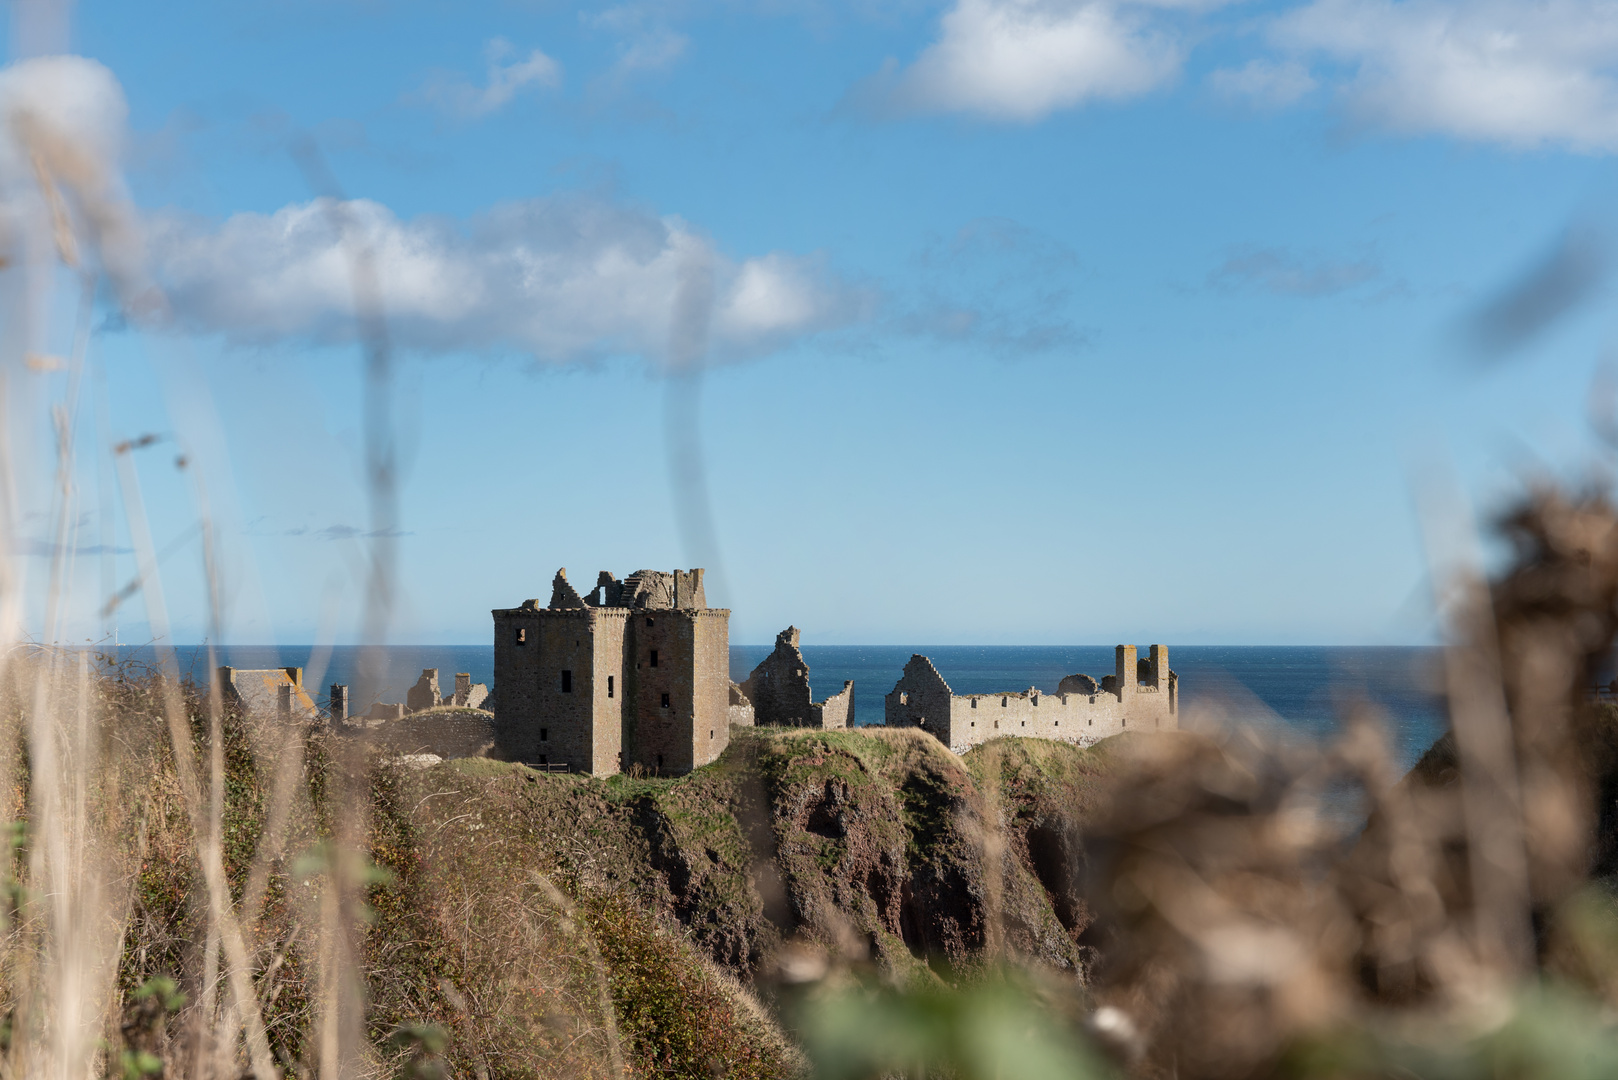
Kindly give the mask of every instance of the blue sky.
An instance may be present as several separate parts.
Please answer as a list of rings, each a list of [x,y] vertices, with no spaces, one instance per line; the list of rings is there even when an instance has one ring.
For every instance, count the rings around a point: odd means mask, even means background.
[[[814,643],[1405,643],[1433,634],[1412,478],[1438,467],[1485,513],[1538,473],[1583,479],[1604,463],[1587,418],[1609,344],[1604,265],[1618,124],[1618,14],[1593,0],[1531,4],[1350,0],[1256,3],[1029,0],[512,3],[481,5],[283,2],[139,7],[92,2],[13,17],[0,112],[39,111],[106,170],[93,198],[64,173],[72,218],[102,276],[76,428],[73,601],[59,637],[98,636],[103,596],[136,576],[139,546],[106,447],[148,432],[161,439],[131,452],[176,641],[208,633],[198,492],[217,540],[225,638],[242,643],[354,640],[362,625],[369,526],[350,251],[290,148],[312,143],[347,197],[346,227],[371,252],[395,356],[394,419],[400,438],[397,642],[479,643],[491,609],[547,593],[558,565],[587,585],[599,569],[709,565],[737,642],[765,642],[791,621]],[[42,270],[55,289],[9,302],[18,521],[30,632],[43,634],[52,500],[48,407],[70,393],[70,374],[23,364],[24,353],[70,355],[76,292],[67,270]],[[1521,286],[1569,240],[1594,263],[1579,302],[1488,363],[1465,344],[1480,312]],[[678,514],[664,412],[671,364],[696,370],[696,425],[712,516]],[[8,205],[41,213],[36,178],[12,146],[0,158]],[[139,595],[116,616],[125,641],[151,632]]]

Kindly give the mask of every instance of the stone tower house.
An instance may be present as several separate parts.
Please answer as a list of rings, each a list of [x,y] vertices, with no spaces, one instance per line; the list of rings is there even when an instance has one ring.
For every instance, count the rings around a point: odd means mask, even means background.
[[[655,773],[682,774],[716,759],[728,743],[729,669],[728,610],[706,608],[702,569],[669,573],[641,569],[620,581],[604,570],[591,593],[582,596],[567,580],[565,569],[557,571],[549,605],[532,598],[516,609],[493,609],[495,686],[493,692],[497,749],[508,759],[597,775],[611,775],[637,763]]]

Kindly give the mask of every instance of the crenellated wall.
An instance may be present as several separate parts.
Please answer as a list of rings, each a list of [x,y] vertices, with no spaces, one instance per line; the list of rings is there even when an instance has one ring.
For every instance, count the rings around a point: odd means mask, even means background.
[[[887,726],[914,726],[930,732],[957,754],[996,737],[1011,736],[1057,739],[1085,746],[1127,730],[1154,731],[1178,728],[1177,677],[1169,668],[1166,646],[1151,646],[1149,668],[1144,680],[1134,645],[1117,646],[1114,673],[1100,684],[1086,675],[1064,677],[1058,694],[1045,694],[1033,687],[1025,691],[988,694],[955,695],[925,655],[914,654],[885,704]]]

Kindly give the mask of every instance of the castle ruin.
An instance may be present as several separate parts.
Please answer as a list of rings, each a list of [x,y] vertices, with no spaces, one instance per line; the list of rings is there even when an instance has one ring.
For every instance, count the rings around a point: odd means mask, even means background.
[[[913,654],[892,692],[885,696],[885,724],[890,727],[916,727],[931,733],[957,754],[999,736],[1054,738],[1086,747],[1104,738],[1127,731],[1157,731],[1177,728],[1177,676],[1169,667],[1167,647],[1150,645],[1149,658],[1138,658],[1135,645],[1117,645],[1115,673],[1098,682],[1087,675],[1072,675],[1062,679],[1056,694],[1042,694],[1034,688],[1021,692],[956,695],[924,654]]]
[[[773,652],[756,666],[747,679],[737,689],[753,709],[753,723],[763,726],[801,726],[834,729],[846,728],[854,723],[854,681],[846,680],[842,691],[819,703],[813,702],[808,677],[809,667],[799,648],[800,633],[796,627],[789,627],[778,635]]]
[[[642,569],[620,581],[604,570],[589,595],[581,595],[558,570],[547,607],[532,598],[515,609],[494,609],[494,700],[497,752],[513,761],[608,776],[635,765],[659,774],[681,774],[717,759],[728,744],[731,685],[729,677],[728,609],[707,608],[701,569],[668,573]]]

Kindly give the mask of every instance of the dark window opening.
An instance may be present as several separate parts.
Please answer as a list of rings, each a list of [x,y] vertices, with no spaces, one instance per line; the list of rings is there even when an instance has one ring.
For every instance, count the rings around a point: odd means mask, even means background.
[[[548,729],[542,727],[540,730],[540,741],[544,742],[548,742]]]
[[[708,736],[711,741],[714,737],[714,731],[711,729]]]
[[[670,707],[670,695],[664,692],[661,696],[661,707],[666,708]]]
[[[571,670],[563,670],[561,673],[561,693],[572,693],[572,674]]]
[[[547,755],[541,754],[539,757],[539,763],[542,765],[548,765],[548,760]]]
[[[656,758],[657,764],[657,768],[660,769],[663,767],[663,755],[659,754]]]
[[[654,649],[650,651],[649,661],[650,666],[654,668],[658,666],[658,651]]]
[[[518,646],[524,646],[526,643],[526,628],[517,628],[515,632],[515,637],[514,644]]]
[[[646,625],[651,628],[654,624],[654,621],[650,616],[646,620]]]
[[[978,707],[978,699],[974,697],[971,700],[971,707],[975,709]]]
[[[610,675],[607,678],[607,695],[609,699],[614,697],[614,676]]]
[[[1007,707],[1008,701],[1007,697],[1002,697],[1001,703],[1002,707]]]

